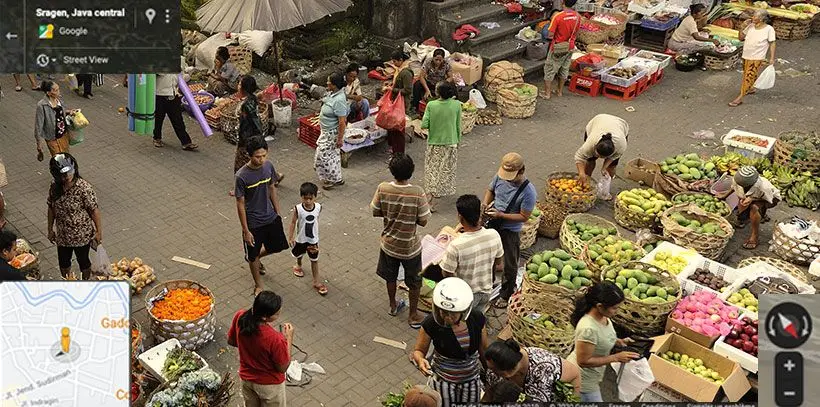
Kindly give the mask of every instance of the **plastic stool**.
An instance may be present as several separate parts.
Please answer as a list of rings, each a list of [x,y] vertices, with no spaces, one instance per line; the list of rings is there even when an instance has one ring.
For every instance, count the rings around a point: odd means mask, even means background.
[[[602,93],[605,97],[617,100],[628,101],[634,99],[637,94],[637,83],[632,85],[629,87],[623,87],[607,83],[604,83]]]
[[[573,74],[569,84],[569,91],[577,94],[594,97],[600,93],[601,85],[601,81],[597,79],[581,75],[582,74]]]

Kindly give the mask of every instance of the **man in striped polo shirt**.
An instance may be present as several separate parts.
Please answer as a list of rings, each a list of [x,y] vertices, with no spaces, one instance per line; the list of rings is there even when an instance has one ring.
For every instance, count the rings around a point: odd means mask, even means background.
[[[408,323],[415,329],[419,329],[424,318],[417,309],[421,284],[421,245],[416,229],[427,224],[430,214],[425,192],[421,187],[408,183],[414,171],[413,159],[405,154],[397,154],[390,160],[389,167],[395,180],[391,182],[382,182],[378,187],[371,204],[373,216],[383,218],[384,229],[381,234],[381,247],[377,269],[377,274],[385,280],[389,299],[391,316],[397,315],[406,304],[403,302],[397,303],[396,298],[397,280],[400,264],[405,269],[405,282],[409,290],[409,312]]]
[[[481,201],[476,195],[462,195],[456,202],[459,223],[463,227],[463,231],[448,245],[440,265],[445,277],[455,276],[467,282],[474,292],[473,310],[486,314],[493,285],[493,274],[495,269],[503,269],[504,253],[502,242],[499,233],[495,230],[482,227],[481,222]]]

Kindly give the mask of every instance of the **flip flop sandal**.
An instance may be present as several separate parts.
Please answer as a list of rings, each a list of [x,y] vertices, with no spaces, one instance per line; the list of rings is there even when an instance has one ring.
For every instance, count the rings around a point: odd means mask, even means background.
[[[407,302],[404,300],[400,300],[397,304],[396,308],[395,310],[391,310],[387,313],[391,316],[396,316],[407,306]]]
[[[334,186],[340,186],[345,185],[345,181],[343,180],[341,180],[339,181],[335,183],[334,182]]]
[[[318,286],[314,285],[313,287],[321,296],[327,295],[328,291],[327,287],[323,284],[320,283]]]
[[[508,307],[508,300],[503,299],[499,298],[500,299],[497,299],[493,305],[495,308],[500,309],[504,309]]]
[[[153,140],[153,144],[155,147],[160,148],[164,146],[164,143],[160,140]]]
[[[744,249],[751,250],[755,249],[759,244],[760,243],[744,242],[742,246],[743,246]]]
[[[409,289],[407,285],[402,281],[397,284],[397,288],[405,291],[409,291]]]
[[[261,264],[260,271],[259,270],[260,275],[265,275],[266,273],[266,269],[264,265],[265,264]]]
[[[190,143],[182,147],[183,150],[186,151],[194,151],[198,149],[198,145],[194,143]]]
[[[16,92],[21,92],[23,88],[21,87],[23,86],[16,86],[15,89]]]
[[[297,277],[304,277],[304,273],[301,267],[295,266],[293,268],[293,275]]]
[[[332,190],[335,186],[335,184],[333,183],[323,183],[322,188],[325,190]]]
[[[728,105],[728,106],[733,107],[737,107],[743,104],[743,102],[741,101],[736,103],[734,102],[730,102]]]

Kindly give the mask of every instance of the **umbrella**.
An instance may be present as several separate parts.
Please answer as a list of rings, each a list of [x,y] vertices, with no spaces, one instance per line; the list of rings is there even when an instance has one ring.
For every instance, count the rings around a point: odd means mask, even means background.
[[[212,32],[238,32],[250,30],[272,31],[274,39],[274,53],[276,69],[277,82],[280,82],[279,55],[277,33],[314,22],[331,14],[345,10],[352,5],[352,0],[209,0],[196,11],[197,23],[202,30]]]

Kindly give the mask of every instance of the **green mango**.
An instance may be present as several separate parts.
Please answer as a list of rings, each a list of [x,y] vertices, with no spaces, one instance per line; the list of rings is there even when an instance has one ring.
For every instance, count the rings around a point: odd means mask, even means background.
[[[699,160],[687,160],[684,162],[684,166],[685,165],[691,169],[694,168],[698,168],[701,166],[702,162]]]
[[[571,267],[573,266],[565,265],[561,271],[561,275],[562,279],[569,280],[573,279],[573,271],[576,271]]]
[[[694,178],[690,173],[686,172],[687,173],[681,173],[679,176],[680,179],[686,181],[692,180]]]
[[[576,290],[575,286],[573,285],[571,281],[562,279],[562,280],[559,281],[559,285],[566,288],[570,290]]]
[[[596,260],[600,255],[600,254],[592,250],[588,250],[588,254],[591,260]]]
[[[647,296],[655,296],[657,293],[658,287],[654,286],[649,286],[646,292]]]
[[[707,162],[704,166],[704,170],[708,172],[708,171],[712,171],[715,167],[715,164],[711,162]]]
[[[627,282],[627,286],[629,289],[633,289],[638,286],[639,283],[638,280],[633,277],[634,278],[629,278]]]
[[[549,261],[550,266],[560,270],[563,269],[564,265],[563,261],[556,256],[557,257],[552,257]]]
[[[702,176],[701,172],[696,168],[690,168],[689,173],[694,179],[700,179]]]
[[[557,269],[553,267],[552,266],[549,270],[549,273],[555,275],[555,276],[559,276],[560,275],[560,271]]]
[[[667,290],[664,288],[657,288],[655,294],[657,297],[661,297],[666,298],[668,294],[667,295]]]
[[[588,232],[584,232],[580,237],[581,240],[584,241],[588,241],[594,238],[595,236],[592,234]]]
[[[689,167],[682,163],[677,165],[677,168],[681,174],[685,174],[689,173]]]
[[[540,282],[548,283],[549,284],[553,284],[557,282],[558,280],[558,276],[551,274],[547,274],[539,279]]]
[[[696,153],[688,153],[690,154],[686,154],[685,157],[688,160],[700,160],[700,158],[698,154]]]
[[[537,272],[539,265],[535,263],[529,263],[527,266],[527,271],[530,272]]]
[[[533,256],[531,261],[536,264],[539,264],[543,263],[542,257],[539,255],[537,254]]]
[[[645,212],[642,207],[641,207],[637,205],[628,205],[628,208],[634,212],[643,213]]]
[[[573,257],[563,250],[559,249],[554,252],[554,255],[560,259],[560,260],[565,261],[570,259]]]
[[[537,274],[538,274],[539,278],[549,274],[549,268],[546,263],[542,263],[539,267]]]
[[[590,279],[593,277],[593,272],[587,269],[581,269],[583,270],[579,270],[580,274],[580,276],[585,278]]]
[[[627,279],[623,276],[619,276],[615,277],[615,282],[621,285],[623,289],[623,286],[627,286]]]

